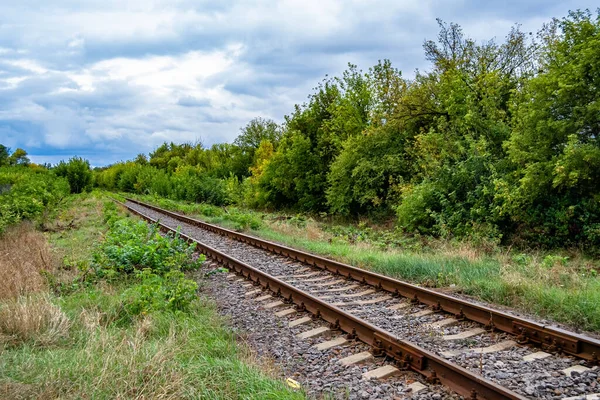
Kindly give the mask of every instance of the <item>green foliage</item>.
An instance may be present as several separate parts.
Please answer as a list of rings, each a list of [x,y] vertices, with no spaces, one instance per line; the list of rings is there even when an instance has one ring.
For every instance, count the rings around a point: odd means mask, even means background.
[[[45,169],[40,167],[12,166],[14,167],[0,167],[0,188],[4,188],[0,192],[0,233],[9,225],[14,224],[24,219],[33,220],[42,215],[45,211],[59,203],[69,192],[69,186],[65,179],[57,177]]]
[[[121,274],[133,274],[137,271],[147,269],[153,273],[160,274],[165,274],[172,270],[190,270],[197,269],[204,260],[203,257],[195,259],[193,255],[196,245],[190,245],[176,236],[166,235],[161,235],[156,225],[149,225],[144,222],[116,217],[113,211],[107,209],[105,218],[110,228],[98,251],[94,255],[94,268],[98,277],[103,278],[117,278]]]
[[[90,188],[91,187],[93,175],[88,161],[78,157],[72,157],[68,162],[60,161],[53,169],[54,173],[58,176],[66,178],[70,187],[71,193],[80,193]]]
[[[141,282],[130,287],[124,291],[121,297],[124,312],[129,316],[136,316],[158,311],[188,311],[191,304],[197,297],[196,291],[198,287],[197,283],[192,280],[186,279],[184,274],[180,271],[174,270],[168,272],[162,276],[151,272],[151,269],[146,268],[141,271],[136,271],[136,278]]]
[[[226,215],[226,219],[233,221],[237,230],[241,231],[249,229],[257,230],[263,225],[261,220],[259,216],[254,213],[244,212],[234,207],[230,207],[227,211]]]
[[[5,146],[1,144],[0,145],[0,167],[5,166],[7,166],[9,163],[10,149]]]
[[[30,162],[29,158],[27,156],[28,154],[24,149],[18,148],[9,156],[8,161],[9,165],[20,166],[27,166],[31,163]]]

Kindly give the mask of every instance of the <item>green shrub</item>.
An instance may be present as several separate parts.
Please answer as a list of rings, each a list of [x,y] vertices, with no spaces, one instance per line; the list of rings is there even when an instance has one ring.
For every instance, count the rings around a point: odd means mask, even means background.
[[[140,283],[132,286],[125,291],[121,297],[124,310],[128,316],[134,316],[151,313],[157,311],[188,311],[189,307],[196,297],[197,283],[192,280],[186,279],[183,273],[177,270],[168,271],[163,277],[154,273],[147,268],[136,272],[136,276],[140,281]]]
[[[0,233],[9,225],[14,224],[23,219],[34,219],[40,216],[45,210],[58,204],[69,192],[68,182],[62,178],[58,178],[45,169],[19,166],[15,167],[0,167],[0,186],[7,188],[0,196]]]
[[[69,184],[71,193],[80,193],[91,188],[93,175],[88,161],[78,157],[73,157],[68,162],[60,161],[53,169],[54,173],[58,176],[66,178]]]
[[[147,269],[158,274],[165,274],[172,270],[192,270],[198,268],[204,260],[204,257],[194,258],[195,244],[189,245],[176,235],[160,235],[157,225],[149,225],[144,222],[121,218],[114,218],[109,209],[105,214],[110,227],[104,241],[94,255],[94,266],[98,277],[112,278],[122,274],[132,274],[136,271]]]

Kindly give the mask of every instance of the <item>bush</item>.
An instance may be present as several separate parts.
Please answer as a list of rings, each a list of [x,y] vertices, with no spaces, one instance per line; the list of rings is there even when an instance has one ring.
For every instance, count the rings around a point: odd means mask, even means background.
[[[69,193],[69,184],[64,178],[57,178],[46,170],[42,168],[16,167],[0,167],[0,186],[7,188],[0,198],[0,233],[4,231],[7,226],[14,224],[24,219],[32,220],[38,217],[47,209],[55,205]]]
[[[53,169],[56,175],[67,179],[70,187],[71,193],[80,193],[91,188],[93,175],[88,161],[78,157],[73,157],[67,162],[61,161]]]
[[[137,271],[148,269],[153,273],[164,274],[174,269],[181,270],[192,270],[198,268],[205,259],[202,257],[194,259],[195,245],[189,245],[178,237],[171,235],[162,236],[156,225],[149,225],[144,222],[121,218],[115,218],[111,211],[106,211],[106,218],[110,227],[105,239],[98,251],[94,253],[94,263],[96,274],[100,277],[111,278],[121,274],[132,274]]]
[[[168,272],[163,276],[158,275],[154,273],[149,269],[145,269],[136,273],[137,278],[142,282],[127,289],[122,295],[123,308],[128,316],[135,316],[150,313],[156,311],[188,311],[191,304],[196,297],[197,283],[186,278],[182,272],[175,270]]]

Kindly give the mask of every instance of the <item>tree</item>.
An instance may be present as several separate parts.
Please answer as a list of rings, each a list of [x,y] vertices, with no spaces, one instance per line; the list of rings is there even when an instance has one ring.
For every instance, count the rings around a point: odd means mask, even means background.
[[[257,150],[263,140],[267,140],[276,146],[281,137],[281,130],[277,123],[270,119],[266,119],[259,117],[253,119],[244,127],[240,131],[240,135],[235,139],[234,144],[235,144],[244,150]]]
[[[10,155],[9,160],[9,164],[12,165],[21,165],[26,166],[30,164],[30,161],[28,157],[27,158],[28,153],[24,150],[20,148],[18,148]]]
[[[5,146],[1,144],[0,145],[0,166],[2,166],[9,165],[9,161],[10,149]]]
[[[502,182],[504,190],[500,194],[504,200],[502,212],[511,215],[514,222],[538,231],[535,239],[551,245],[586,241],[591,244],[600,244],[600,206],[598,202],[600,182],[600,58],[600,13],[595,17],[588,11],[570,12],[568,17],[555,22],[557,31],[546,31],[543,39],[546,44],[540,62],[540,73],[526,84],[514,104],[514,130],[506,145],[509,160],[514,164],[514,172]]]
[[[70,187],[71,193],[80,193],[88,188],[91,184],[93,175],[88,161],[79,157],[73,157],[67,162],[61,161],[54,167],[54,171],[57,176],[64,177],[67,179]]]

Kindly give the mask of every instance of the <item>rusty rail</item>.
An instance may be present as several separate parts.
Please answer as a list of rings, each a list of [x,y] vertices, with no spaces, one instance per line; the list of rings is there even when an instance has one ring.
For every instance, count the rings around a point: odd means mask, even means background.
[[[530,320],[487,307],[479,305],[412,284],[312,254],[230,230],[132,199],[127,200],[170,216],[176,219],[231,238],[314,266],[379,288],[397,295],[409,298],[432,307],[435,311],[443,311],[454,314],[458,320],[468,319],[485,325],[486,329],[490,330],[494,329],[516,335],[520,344],[531,343],[552,351],[564,352],[598,365],[600,354],[600,340],[567,331],[557,327],[546,326]]]
[[[371,346],[374,355],[388,357],[394,360],[398,368],[405,370],[412,370],[425,376],[428,382],[443,384],[459,394],[472,399],[517,399],[521,400],[526,398],[514,392],[448,361],[410,342],[400,339],[392,334],[340,309],[262,271],[206,245],[182,233],[178,233],[179,237],[190,243],[194,243],[201,252],[239,274],[279,296],[289,303],[293,303],[301,311],[307,311],[330,323],[333,328],[347,333],[349,339],[357,339]],[[119,204],[148,221],[157,224],[162,231],[175,233],[176,231],[143,213],[115,200]]]

